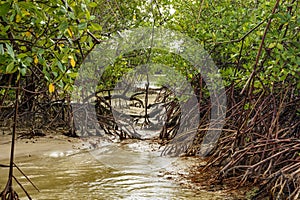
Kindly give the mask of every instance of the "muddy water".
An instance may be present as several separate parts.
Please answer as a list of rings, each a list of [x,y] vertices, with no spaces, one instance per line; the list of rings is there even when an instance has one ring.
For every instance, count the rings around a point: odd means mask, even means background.
[[[17,172],[14,173],[18,179],[28,191],[33,199],[54,200],[63,199],[67,200],[72,199],[147,199],[151,200],[160,199],[224,199],[224,195],[217,193],[212,193],[201,191],[194,191],[190,189],[183,189],[180,185],[177,177],[171,172],[181,170],[181,173],[186,173],[184,169],[185,161],[173,158],[163,158],[159,156],[159,152],[155,151],[146,143],[142,141],[128,144],[104,144],[93,150],[88,150],[56,151],[52,151],[29,157],[18,158],[16,162],[21,169],[25,172],[40,190],[38,193],[26,180],[24,176]],[[2,191],[7,179],[7,169],[0,168],[0,189]],[[21,199],[27,199],[24,194],[17,185],[14,185]]]

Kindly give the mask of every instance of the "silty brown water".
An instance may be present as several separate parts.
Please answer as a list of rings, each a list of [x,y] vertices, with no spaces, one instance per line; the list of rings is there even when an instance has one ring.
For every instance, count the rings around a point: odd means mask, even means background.
[[[175,158],[160,157],[158,151],[154,151],[147,142],[142,141],[125,144],[103,144],[94,150],[54,151],[47,152],[40,156],[36,155],[29,157],[18,158],[16,162],[21,169],[25,172],[40,190],[38,193],[26,180],[25,177],[15,171],[15,175],[27,190],[33,199],[52,200],[65,199],[63,200],[76,199],[147,199],[151,200],[168,199],[225,199],[224,194],[201,191],[195,191],[191,189],[183,189],[180,185],[177,176],[165,172],[178,170],[173,166],[185,165],[184,160]],[[7,179],[7,169],[0,168],[0,182],[1,190],[3,189]],[[25,195],[15,183],[14,186],[22,200],[27,199]]]

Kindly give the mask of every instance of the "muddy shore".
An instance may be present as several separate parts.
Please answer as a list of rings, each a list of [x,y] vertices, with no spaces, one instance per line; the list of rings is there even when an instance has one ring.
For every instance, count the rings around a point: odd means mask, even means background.
[[[36,155],[41,155],[45,153],[57,150],[61,151],[65,151],[72,150],[79,147],[81,145],[82,141],[78,138],[72,138],[61,135],[46,135],[48,136],[40,137],[36,137],[28,139],[20,139],[20,138],[16,140],[15,149],[15,158],[17,159],[21,157],[28,157]],[[10,157],[11,141],[11,136],[9,135],[4,135],[0,136],[0,161],[2,162],[6,162],[8,161]]]

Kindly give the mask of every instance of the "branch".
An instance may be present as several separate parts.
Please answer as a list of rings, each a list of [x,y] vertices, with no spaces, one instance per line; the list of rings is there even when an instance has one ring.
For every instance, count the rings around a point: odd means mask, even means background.
[[[234,43],[242,41],[250,34],[254,31],[267,20],[264,20],[262,21],[250,30],[244,35],[240,38],[233,40],[226,41],[220,42],[210,43],[213,44],[217,45],[221,44]]]
[[[253,70],[250,76],[245,85],[240,94],[243,94],[246,89],[250,84],[250,83],[253,79],[256,74],[257,64],[258,66],[259,59],[261,55],[264,43],[266,36],[267,33],[269,28],[272,21],[272,17],[270,17],[270,19],[268,21],[266,28],[265,28],[261,43],[260,42],[260,46],[257,54],[255,63],[253,69]],[[280,0],[277,0],[275,5],[274,6],[272,11],[272,15],[274,14],[279,4]]]

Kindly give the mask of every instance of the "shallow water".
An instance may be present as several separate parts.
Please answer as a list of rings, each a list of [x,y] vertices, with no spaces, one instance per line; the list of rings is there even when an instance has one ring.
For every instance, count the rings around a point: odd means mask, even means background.
[[[47,152],[44,155],[19,158],[16,161],[17,165],[23,170],[40,190],[38,193],[19,172],[15,171],[15,175],[27,190],[33,199],[55,200],[62,199],[68,200],[73,199],[146,199],[152,200],[167,199],[223,199],[222,194],[199,191],[194,191],[190,189],[183,189],[180,185],[178,179],[173,175],[165,175],[166,170],[176,171],[174,165],[184,165],[184,160],[173,158],[160,157],[158,152],[152,150],[146,142],[139,142],[122,145],[118,144],[104,144],[96,149],[90,151],[84,150],[78,150],[62,152],[58,151]],[[8,169],[0,168],[0,189],[2,191],[6,182]],[[21,198],[22,199],[27,199],[24,193],[15,183],[14,187]]]

